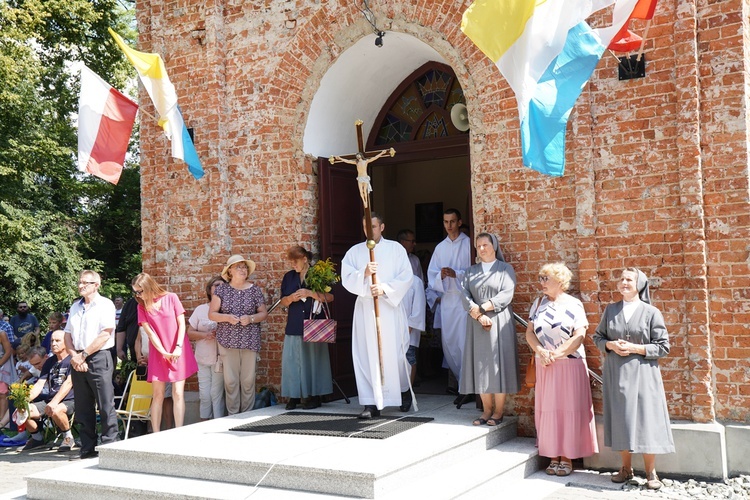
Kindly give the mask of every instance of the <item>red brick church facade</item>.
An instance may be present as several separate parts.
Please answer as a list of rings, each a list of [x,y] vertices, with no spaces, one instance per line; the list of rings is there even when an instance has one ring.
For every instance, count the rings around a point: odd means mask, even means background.
[[[672,343],[671,354],[661,362],[671,416],[677,420],[750,422],[750,206],[749,201],[750,13],[747,1],[661,1],[648,34],[646,78],[618,82],[616,61],[606,53],[573,110],[568,129],[567,168],[563,178],[548,178],[522,166],[515,98],[495,66],[460,32],[461,15],[470,2],[463,0],[371,0],[378,23],[390,34],[398,32],[410,35],[440,53],[460,82],[471,119],[469,142],[473,231],[496,231],[519,278],[514,307],[523,314],[537,292],[536,273],[545,262],[564,261],[574,272],[573,292],[586,304],[592,333],[606,304],[619,298],[614,286],[618,269],[635,265],[650,275],[654,304],[665,313]],[[319,250],[318,158],[304,152],[303,137],[312,101],[327,70],[344,51],[373,31],[353,1],[152,0],[138,3],[139,49],[162,53],[207,175],[197,182],[182,163],[168,158],[168,145],[155,123],[141,122],[144,269],[181,296],[188,310],[204,301],[203,284],[233,252],[248,255],[258,263],[255,281],[272,295],[289,268],[284,251],[297,242]],[[278,313],[266,324],[258,384],[280,385],[284,317]],[[522,427],[533,430],[533,394],[526,388],[512,400],[513,412],[522,416]],[[598,372],[602,368],[599,353],[588,338],[589,365]],[[530,355],[519,329],[521,361],[524,368]]]

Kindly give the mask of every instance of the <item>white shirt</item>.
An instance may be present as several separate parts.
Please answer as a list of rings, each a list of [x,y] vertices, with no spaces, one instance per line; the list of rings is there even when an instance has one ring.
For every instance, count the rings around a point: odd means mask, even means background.
[[[96,293],[88,305],[84,304],[84,298],[76,300],[71,307],[68,321],[65,328],[65,333],[70,333],[75,351],[80,351],[88,347],[103,330],[110,329],[110,336],[106,343],[102,346],[101,350],[105,350],[114,346],[115,312],[115,306],[111,300]]]
[[[636,299],[632,301],[627,301],[623,300],[623,312],[625,319],[625,323],[629,322],[630,319],[640,303],[640,301],[636,296]]]

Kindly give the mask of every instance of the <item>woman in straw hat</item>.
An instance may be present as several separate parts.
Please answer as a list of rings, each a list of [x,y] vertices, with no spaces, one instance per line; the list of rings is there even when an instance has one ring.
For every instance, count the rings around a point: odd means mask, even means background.
[[[222,359],[227,412],[229,416],[254,409],[255,396],[256,360],[261,345],[260,338],[260,323],[266,319],[267,313],[264,295],[258,287],[247,280],[257,267],[254,262],[239,255],[232,255],[228,260],[221,274],[227,282],[217,286],[212,297],[209,309],[209,319],[217,322],[216,338],[219,345],[219,354]]]

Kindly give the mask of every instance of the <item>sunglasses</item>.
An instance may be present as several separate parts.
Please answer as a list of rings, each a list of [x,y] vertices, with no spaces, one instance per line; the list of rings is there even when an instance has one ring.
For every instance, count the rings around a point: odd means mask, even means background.
[[[143,293],[145,291],[141,290],[133,290],[133,295],[137,297],[140,297]]]
[[[538,279],[540,283],[544,283],[548,282],[549,278],[548,276],[544,275],[540,276],[539,275]]]

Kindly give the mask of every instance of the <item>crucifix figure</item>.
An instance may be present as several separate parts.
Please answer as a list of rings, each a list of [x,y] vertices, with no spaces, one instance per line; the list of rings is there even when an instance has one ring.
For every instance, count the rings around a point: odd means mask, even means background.
[[[356,120],[355,124],[358,146],[358,152],[353,155],[339,156],[332,156],[328,159],[332,165],[337,161],[357,165],[357,177],[359,193],[362,200],[365,214],[366,245],[369,250],[369,258],[371,263],[375,261],[374,249],[376,245],[371,224],[371,207],[369,194],[372,190],[369,176],[367,174],[367,165],[388,153],[392,157],[396,154],[393,148],[376,152],[366,152],[363,139],[362,120]],[[381,382],[384,383],[382,342],[378,296],[374,294],[373,301],[376,324],[378,350]],[[371,278],[372,285],[378,285],[377,273],[372,273]]]
[[[362,131],[362,126],[363,122],[358,119],[355,123],[357,134],[359,151],[356,154],[347,156],[331,156],[328,161],[332,164],[338,161],[344,163],[356,165],[357,171],[357,177],[359,192],[365,209],[368,209],[370,205],[369,200],[369,194],[372,190],[370,179],[367,170],[368,164],[388,154],[392,157],[396,154],[394,149],[384,150],[368,153],[364,151]],[[367,154],[375,154],[369,158]]]

